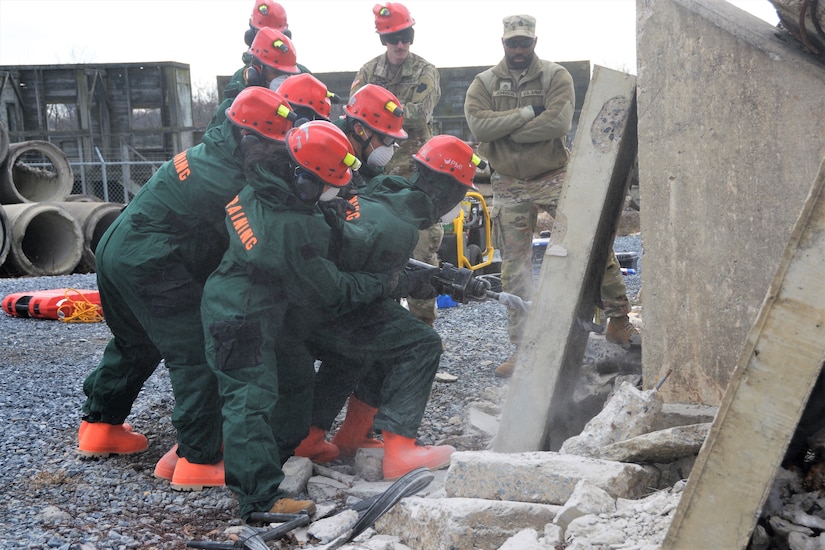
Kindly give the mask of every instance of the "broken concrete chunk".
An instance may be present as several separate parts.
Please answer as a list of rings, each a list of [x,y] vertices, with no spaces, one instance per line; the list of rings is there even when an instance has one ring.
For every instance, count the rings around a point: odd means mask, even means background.
[[[680,426],[648,433],[602,447],[599,455],[601,459],[623,462],[646,463],[668,463],[685,457],[697,455],[709,432],[711,424],[695,424],[688,426]]]
[[[452,455],[451,465],[447,473],[445,489],[448,496],[564,505],[572,495],[577,483],[583,479],[604,490],[613,497],[635,498],[646,493],[658,484],[658,471],[638,465],[592,459],[571,455],[563,455],[552,452],[501,453],[487,451],[471,452],[457,452]]]
[[[642,391],[627,383],[623,383],[616,391],[599,414],[588,422],[580,434],[565,441],[559,451],[563,454],[574,454],[596,458],[600,457],[600,449],[604,446],[650,432],[662,408],[662,399],[658,392],[652,390]]]

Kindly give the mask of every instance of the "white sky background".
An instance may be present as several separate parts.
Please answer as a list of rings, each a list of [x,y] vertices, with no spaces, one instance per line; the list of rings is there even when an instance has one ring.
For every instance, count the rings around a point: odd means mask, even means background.
[[[241,65],[241,55],[247,48],[243,40],[254,0],[0,0],[0,65],[83,63],[122,63],[172,61],[190,64],[193,87],[213,86],[217,75],[232,75]],[[439,67],[492,66],[501,59],[502,18],[507,15],[526,13],[537,17],[538,56],[555,61],[589,60],[595,64],[635,74],[635,0],[404,0],[415,21],[415,41],[410,50]],[[377,0],[283,0],[299,61],[313,72],[354,71],[367,61],[384,51],[374,30],[372,8]],[[779,20],[769,0],[728,0],[733,4],[775,26]]]

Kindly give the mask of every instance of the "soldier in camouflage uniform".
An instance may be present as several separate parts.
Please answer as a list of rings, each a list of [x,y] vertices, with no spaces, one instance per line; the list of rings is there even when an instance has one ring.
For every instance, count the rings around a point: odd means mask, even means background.
[[[408,178],[414,173],[413,155],[433,136],[432,127],[434,109],[441,96],[439,73],[434,65],[408,50],[414,39],[414,21],[406,7],[399,3],[389,3],[374,6],[376,30],[387,51],[363,65],[356,75],[350,90],[350,95],[366,84],[375,84],[388,89],[399,99],[405,116],[404,129],[410,137],[400,144],[384,171],[388,175],[398,175]],[[439,265],[437,253],[444,235],[443,227],[439,222],[427,229],[421,230],[418,243],[413,253],[414,258],[435,266]],[[409,310],[418,318],[432,326],[436,316],[435,300],[422,300],[408,299]]]
[[[504,33],[502,40],[505,56],[496,66],[476,76],[468,89],[465,100],[465,115],[471,131],[480,142],[479,153],[489,159],[492,169],[494,241],[502,256],[502,282],[504,290],[530,300],[533,293],[531,249],[539,207],[554,217],[564,181],[569,154],[564,142],[571,128],[575,101],[573,81],[568,71],[560,65],[539,59],[535,54],[535,18],[527,14],[504,17]],[[602,281],[600,305],[608,319],[606,340],[627,347],[639,335],[627,317],[631,309],[617,259],[611,252]],[[508,328],[511,343],[519,345],[526,320],[526,313],[511,310]],[[513,371],[516,357],[512,356],[496,369],[496,376],[509,377]]]

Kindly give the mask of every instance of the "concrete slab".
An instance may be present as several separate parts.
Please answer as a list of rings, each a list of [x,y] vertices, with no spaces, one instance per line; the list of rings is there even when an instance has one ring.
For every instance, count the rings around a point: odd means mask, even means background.
[[[375,526],[379,532],[399,537],[407,545],[418,550],[496,550],[509,538],[526,527],[542,532],[547,524],[552,522],[559,507],[547,505],[491,500],[457,498],[445,499],[427,499],[413,497],[404,499],[378,520]]]
[[[699,455],[663,546],[670,549],[717,548],[745,548],[770,490],[778,469],[825,361],[825,253],[825,162],[823,162],[805,203],[759,313],[752,328],[707,440]]]
[[[674,370],[661,389],[665,401],[714,405],[719,404],[779,262],[795,222],[825,152],[825,132],[821,131],[825,102],[825,65],[779,38],[773,26],[721,0],[637,0],[638,124],[641,221],[644,249],[644,300],[643,363],[645,388],[652,388],[668,369]]]
[[[570,403],[587,343],[588,332],[578,323],[580,319],[589,320],[593,318],[595,298],[627,191],[628,177],[636,154],[635,121],[635,76],[596,66],[584,103],[565,184],[561,194],[551,235],[542,264],[538,287],[517,357],[517,364],[503,411],[499,432],[494,443],[495,451],[512,452],[548,449],[557,450],[565,439],[578,433],[590,418]]]
[[[607,492],[614,498],[638,498],[658,483],[658,474],[655,470],[637,465],[595,459],[574,455],[563,455],[553,452],[499,453],[484,451],[454,453],[445,483],[446,494],[451,497],[479,498],[562,505],[569,499],[579,481],[583,479]]]

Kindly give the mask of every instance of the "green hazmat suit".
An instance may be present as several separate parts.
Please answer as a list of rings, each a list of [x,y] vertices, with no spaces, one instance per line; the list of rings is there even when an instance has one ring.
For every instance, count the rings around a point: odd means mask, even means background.
[[[425,410],[442,351],[441,339],[433,328],[417,318],[395,300],[388,298],[367,305],[314,329],[310,334],[308,346],[322,362],[316,378],[312,419],[312,425],[329,431],[350,393],[357,387],[356,395],[364,402],[379,409],[373,427],[415,439]],[[420,174],[414,174],[410,180],[397,176],[376,176],[350,200],[351,208],[346,217],[329,219],[333,226],[330,255],[343,270],[382,272],[405,267],[416,245],[420,228],[432,225],[440,217],[429,195],[414,185]],[[437,177],[446,187],[460,185],[451,177],[442,175]],[[319,312],[312,310],[293,316],[299,319],[316,318]]]
[[[216,382],[206,362],[200,316],[200,302],[204,281],[220,261],[227,244],[224,206],[246,183],[235,128],[228,120],[204,136],[202,143],[179,154],[164,164],[142,188],[102,237],[96,251],[97,281],[106,321],[113,334],[98,365],[85,379],[83,386],[87,398],[82,409],[85,420],[119,424],[127,417],[140,390],[163,358],[168,369],[175,396],[172,423],[178,432],[179,454],[194,463],[210,464],[219,462],[221,455],[220,413]]]
[[[332,317],[343,315],[354,308],[384,296],[391,289],[390,277],[384,274],[342,273],[325,256],[329,243],[330,229],[318,207],[298,200],[288,184],[276,176],[263,174],[228,203],[226,223],[230,234],[229,246],[220,264],[206,281],[202,302],[202,312],[207,359],[217,378],[223,409],[224,464],[226,484],[237,496],[242,517],[246,518],[253,512],[270,510],[275,501],[287,495],[278,488],[284,477],[281,467],[291,452],[308,433],[312,402],[314,359],[302,343],[300,328],[287,314],[290,304],[312,303]],[[305,320],[305,326],[311,327],[313,320]]]
[[[244,73],[253,59],[252,55],[245,51],[242,57],[244,65],[235,72],[230,79],[223,92],[223,96],[215,113],[207,126],[207,131],[212,128],[221,124],[227,118],[225,113],[239,93],[249,85],[244,77]],[[311,73],[305,66],[295,63],[301,73]]]

